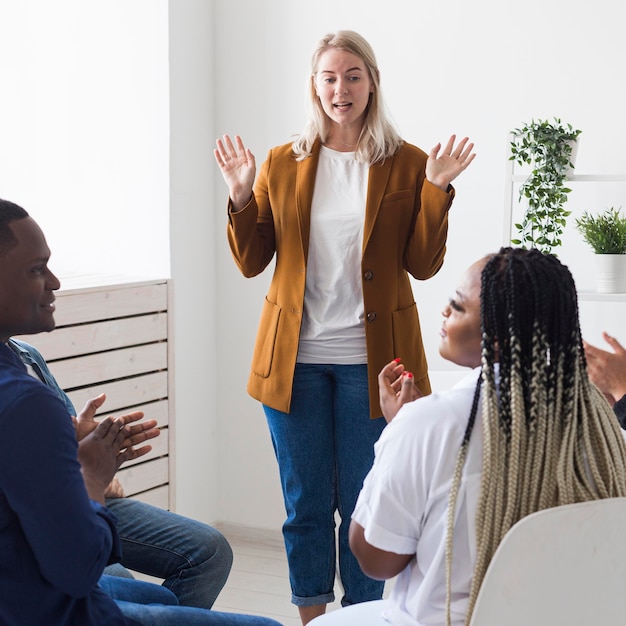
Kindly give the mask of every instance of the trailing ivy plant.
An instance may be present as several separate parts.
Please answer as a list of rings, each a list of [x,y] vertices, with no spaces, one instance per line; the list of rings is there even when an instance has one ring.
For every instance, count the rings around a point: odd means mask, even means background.
[[[591,247],[595,254],[626,254],[626,217],[622,216],[619,209],[612,207],[597,215],[593,215],[585,211],[580,218],[576,220],[576,227],[586,243]]]
[[[582,131],[573,129],[572,124],[563,124],[560,119],[554,118],[553,122],[539,119],[512,130],[511,155],[509,159],[520,165],[531,164],[533,168],[529,176],[520,186],[519,199],[525,198],[528,203],[522,222],[514,224],[519,233],[519,239],[512,239],[513,244],[536,248],[546,253],[553,253],[553,248],[561,245],[561,239],[566,223],[566,219],[571,213],[564,208],[570,189],[566,186],[567,176],[574,166],[571,160],[573,145]]]

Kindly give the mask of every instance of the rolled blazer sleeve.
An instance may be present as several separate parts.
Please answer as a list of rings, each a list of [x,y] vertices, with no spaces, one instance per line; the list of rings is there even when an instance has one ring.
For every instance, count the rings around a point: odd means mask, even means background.
[[[266,160],[263,164],[256,181],[252,198],[242,210],[233,213],[232,206],[229,200],[227,236],[232,255],[242,274],[246,277],[252,277],[258,275],[265,269],[272,259],[276,250],[274,221],[268,195],[268,173],[271,168],[271,150]]]
[[[405,269],[416,279],[425,280],[435,275],[443,264],[446,251],[446,245],[448,229],[448,212],[452,204],[455,193],[453,188],[447,191],[443,191],[425,179],[419,195],[420,205],[416,218],[414,230],[408,242],[404,259]]]

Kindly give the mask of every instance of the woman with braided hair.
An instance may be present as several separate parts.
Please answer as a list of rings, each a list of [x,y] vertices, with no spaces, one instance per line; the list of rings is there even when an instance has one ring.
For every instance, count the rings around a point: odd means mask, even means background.
[[[505,248],[472,264],[444,310],[439,353],[453,363],[472,368],[472,372],[452,389],[419,399],[411,376],[397,358],[382,369],[379,378],[381,407],[389,424],[377,443],[375,463],[365,481],[352,517],[350,544],[365,573],[380,580],[399,575],[382,615],[393,625],[467,624],[487,566],[507,530],[522,517],[541,509],[588,500],[626,496],[626,448],[618,422],[602,393],[589,381],[579,324],[576,287],[569,271],[556,257],[533,249]]]

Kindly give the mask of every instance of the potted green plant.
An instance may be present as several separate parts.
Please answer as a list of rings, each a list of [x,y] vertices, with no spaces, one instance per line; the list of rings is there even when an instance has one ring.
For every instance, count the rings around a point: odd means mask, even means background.
[[[563,124],[560,119],[554,118],[553,122],[546,120],[534,120],[512,131],[511,152],[510,159],[519,165],[530,164],[533,170],[520,187],[519,196],[520,201],[525,198],[528,204],[522,222],[514,224],[520,235],[518,239],[512,239],[513,244],[537,248],[543,252],[552,253],[554,248],[561,245],[561,239],[566,223],[566,219],[571,213],[564,208],[570,190],[566,185],[567,177],[574,167],[572,155],[578,137],[582,131],[573,129],[572,124]]]
[[[621,208],[617,209],[611,207],[599,214],[593,215],[585,211],[580,218],[576,219],[576,228],[582,236],[584,241],[590,246],[595,254],[597,291],[603,293],[626,292],[626,218],[620,212]]]

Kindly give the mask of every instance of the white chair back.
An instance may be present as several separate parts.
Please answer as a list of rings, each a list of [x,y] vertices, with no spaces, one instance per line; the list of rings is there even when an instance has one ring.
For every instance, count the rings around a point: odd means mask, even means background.
[[[514,525],[505,536],[490,563],[477,598],[470,626],[598,626],[626,625],[626,498],[612,498],[551,508],[527,516]]]

